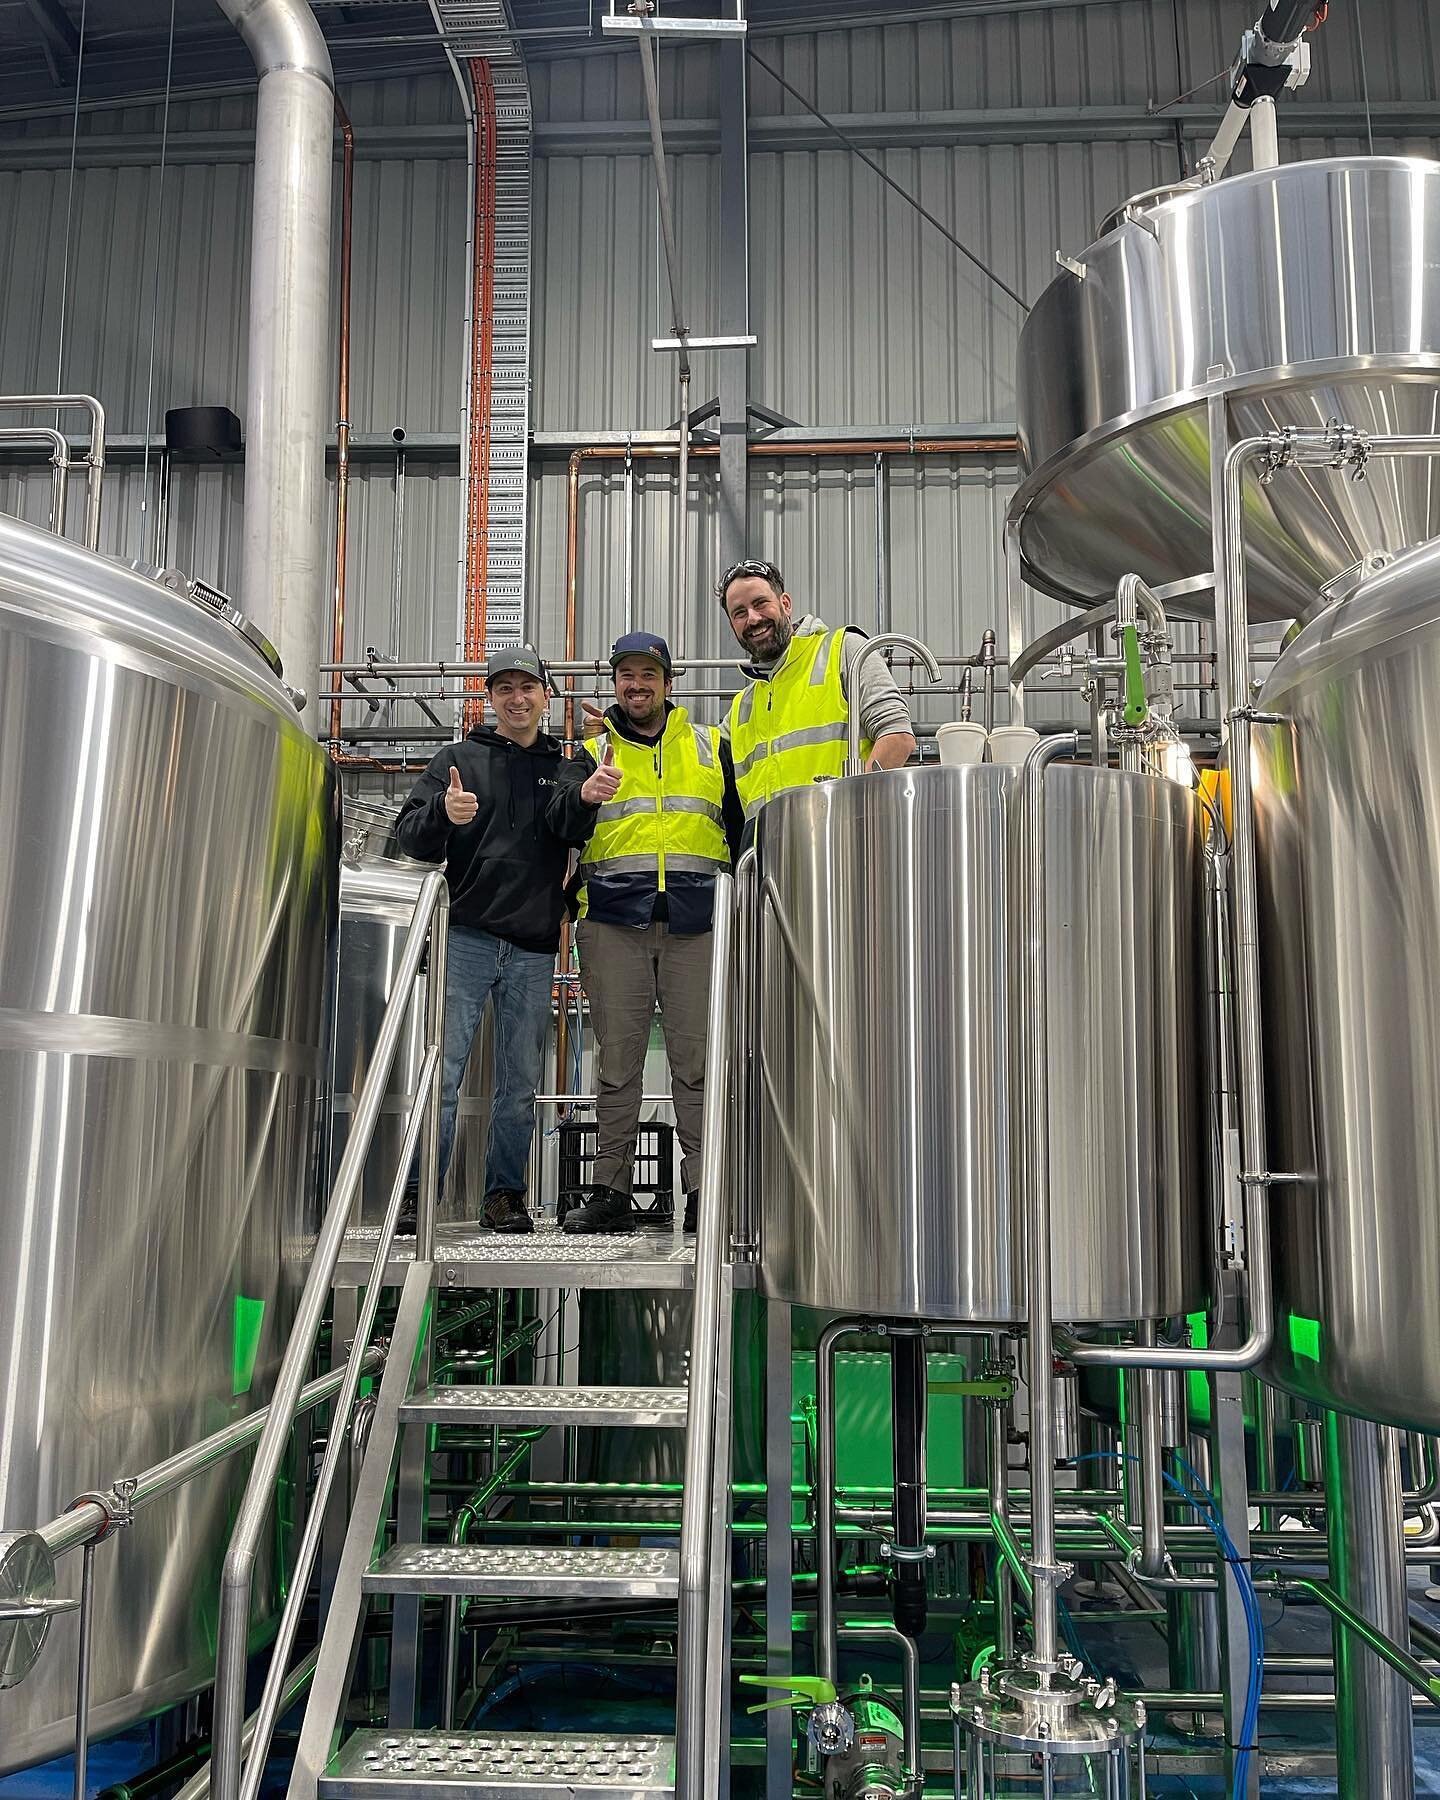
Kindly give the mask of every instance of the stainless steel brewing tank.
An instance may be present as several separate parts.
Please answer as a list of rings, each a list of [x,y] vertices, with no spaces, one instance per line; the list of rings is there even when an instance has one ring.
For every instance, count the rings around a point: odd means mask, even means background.
[[[0,1453],[0,1530],[39,1526],[81,1493],[145,1469],[262,1403],[291,1322],[311,1215],[336,876],[336,825],[328,760],[303,731],[285,690],[250,644],[218,613],[74,544],[0,516]],[[240,1458],[148,1509],[96,1554],[91,1730],[107,1733],[194,1691],[213,1678],[217,1577],[246,1469]],[[57,1618],[34,1671],[0,1698],[0,1773],[65,1751],[72,1742],[77,1619]],[[77,1595],[81,1556],[59,1563],[59,1590]],[[269,1607],[275,1571],[259,1577],[257,1624]]]
[[[1156,584],[1194,577],[1213,568],[1206,397],[1227,395],[1236,436],[1341,419],[1368,432],[1436,431],[1440,373],[1440,164],[1415,158],[1351,158],[1299,162],[1138,201],[1077,258],[1085,273],[1062,272],[1039,299],[1022,329],[1017,362],[1017,411],[1025,477],[1012,506],[1024,557],[1037,584],[1071,600],[1103,595],[1129,570]],[[1397,552],[1440,531],[1440,495],[1423,461],[1373,463],[1364,483],[1323,467],[1290,470],[1266,487],[1250,476],[1246,500],[1250,606],[1255,617],[1307,616],[1321,587],[1374,551]]]
[[[391,992],[391,984],[423,880],[434,866],[406,857],[393,832],[398,805],[346,796],[343,809],[338,977],[331,1079],[332,1107],[331,1174],[337,1170]],[[384,1215],[424,1054],[424,1016],[427,973],[421,970],[395,1057],[352,1217],[353,1226],[378,1229]],[[454,1155],[438,1215],[443,1220],[475,1220],[482,1202],[492,1034],[488,1013],[460,1087]]]
[[[1278,1324],[1269,1378],[1298,1395],[1404,1427],[1440,1431],[1440,919],[1440,542],[1409,552],[1302,631],[1273,669],[1262,703],[1290,722],[1258,731],[1257,809],[1271,1167],[1313,1176],[1303,1188],[1277,1187],[1271,1198]]]
[[[757,1059],[763,1286],[770,1296],[817,1307],[978,1323],[1023,1321],[1027,1294],[1023,1216],[1013,1197],[1012,1074],[1018,1052],[1011,997],[1017,978],[1016,901],[1007,887],[1007,828],[1019,796],[1016,770],[983,764],[867,775],[786,794],[764,808],[758,830],[762,912]],[[1193,796],[1173,783],[1121,772],[1065,765],[1047,776],[1050,1102],[1055,1317],[1077,1323],[1172,1315],[1200,1303],[1204,1290],[1196,1000],[1198,840]]]

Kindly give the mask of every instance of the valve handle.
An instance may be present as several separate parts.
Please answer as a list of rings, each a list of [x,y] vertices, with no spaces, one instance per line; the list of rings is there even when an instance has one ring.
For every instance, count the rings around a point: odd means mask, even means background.
[[[767,1688],[779,1688],[789,1690],[786,1698],[763,1703],[747,1708],[747,1716],[783,1708],[812,1707],[833,1702],[837,1696],[837,1691],[832,1683],[825,1678],[800,1676],[772,1677],[743,1673],[739,1678],[741,1684]]]

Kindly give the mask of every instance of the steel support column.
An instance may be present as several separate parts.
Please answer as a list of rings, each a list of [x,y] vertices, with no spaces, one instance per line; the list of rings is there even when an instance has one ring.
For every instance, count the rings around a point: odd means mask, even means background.
[[[1409,1640],[1398,1434],[1392,1429],[1337,1413],[1327,1415],[1325,1474],[1331,1581],[1344,1600],[1369,1623],[1403,1647]],[[1414,1800],[1413,1705],[1408,1682],[1337,1622],[1332,1626],[1336,1675],[1336,1723],[1339,1800]]]
[[[771,1300],[764,1303],[766,1321],[765,1414],[766,1546],[766,1674],[773,1679],[789,1676],[793,1671],[792,1494],[792,1314],[790,1305]],[[765,1714],[766,1800],[789,1800],[793,1792],[793,1716],[788,1709],[778,1708]]]
[[[720,167],[720,272],[718,333],[745,337],[750,334],[748,236],[747,58],[744,41],[723,41],[718,48],[721,146]],[[748,554],[747,447],[749,391],[748,349],[718,351],[719,444],[718,564],[721,569]],[[709,581],[701,583],[701,615],[708,618],[715,610],[705,605]],[[696,639],[702,643],[714,641],[706,628]]]

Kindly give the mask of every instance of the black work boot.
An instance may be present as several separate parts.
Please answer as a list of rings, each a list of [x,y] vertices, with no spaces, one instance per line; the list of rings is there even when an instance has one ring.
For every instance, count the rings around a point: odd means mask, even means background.
[[[533,1231],[533,1222],[524,1202],[524,1194],[511,1190],[498,1190],[486,1196],[482,1204],[481,1221],[485,1228],[493,1231],[511,1233],[529,1233]]]
[[[685,1194],[683,1225],[682,1229],[685,1234],[692,1235],[697,1231],[699,1198],[698,1191],[693,1191]]]
[[[591,1197],[585,1205],[568,1213],[564,1221],[563,1231],[574,1234],[619,1234],[632,1232],[636,1229],[632,1196],[607,1187],[598,1186],[591,1190]]]

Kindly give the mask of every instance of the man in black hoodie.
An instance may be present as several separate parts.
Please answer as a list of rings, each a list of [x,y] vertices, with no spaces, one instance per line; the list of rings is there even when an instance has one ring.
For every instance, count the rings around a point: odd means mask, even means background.
[[[598,809],[619,787],[618,771],[564,758],[560,742],[540,729],[547,701],[547,675],[539,656],[529,647],[492,654],[487,671],[487,692],[497,723],[479,726],[436,755],[402,807],[395,830],[402,849],[422,861],[445,861],[451,903],[439,1168],[442,1181],[453,1149],[458,1088],[487,1005],[495,1007],[494,1064],[482,1221],[488,1229],[528,1233],[533,1225],[525,1205],[526,1173],[535,1122],[534,1105],[550,1014],[554,965],[565,908],[564,885],[571,850],[591,836]]]

